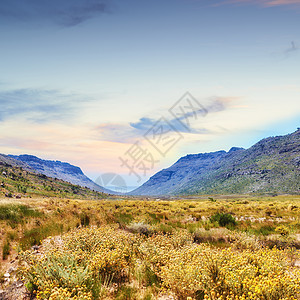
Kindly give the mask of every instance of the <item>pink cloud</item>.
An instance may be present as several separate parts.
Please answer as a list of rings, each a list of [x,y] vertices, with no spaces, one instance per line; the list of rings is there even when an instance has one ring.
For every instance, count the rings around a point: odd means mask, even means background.
[[[264,1],[266,6],[272,6],[285,5],[300,4],[300,0],[270,0],[272,1],[268,0],[270,1]]]
[[[228,0],[218,4],[216,5],[229,4],[256,4],[265,7],[281,6],[294,5],[300,5],[300,0]]]

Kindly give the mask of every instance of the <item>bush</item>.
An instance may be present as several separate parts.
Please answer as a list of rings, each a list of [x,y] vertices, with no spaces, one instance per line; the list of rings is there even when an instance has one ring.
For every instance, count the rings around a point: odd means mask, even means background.
[[[257,249],[256,251],[242,250],[237,251],[231,248],[223,249],[212,248],[203,244],[196,247],[178,249],[160,270],[161,277],[164,287],[174,293],[180,299],[186,299],[191,296],[194,299],[255,299],[259,300],[268,299],[278,300],[283,299],[299,299],[299,274],[297,270],[290,270],[290,250],[266,249]]]
[[[139,238],[127,232],[121,231],[114,228],[104,226],[96,229],[92,228],[80,228],[64,235],[61,242],[57,244],[55,238],[51,239],[47,248],[45,246],[45,253],[42,258],[29,251],[24,252],[20,254],[21,259],[26,262],[26,267],[21,271],[26,280],[32,287],[34,293],[41,299],[49,299],[54,286],[59,289],[64,289],[69,297],[78,296],[79,293],[84,294],[91,293],[92,299],[99,299],[104,288],[112,282],[119,284],[127,282],[130,274],[129,272],[132,267],[133,259],[135,253],[134,246],[137,243]]]
[[[214,198],[210,197],[208,197],[209,201],[213,202],[217,202],[216,201]]]
[[[25,194],[27,191],[27,187],[26,186],[18,185],[17,184],[17,188],[18,192],[23,193]]]
[[[236,221],[234,217],[231,214],[227,213],[218,213],[212,216],[211,215],[210,221],[212,222],[216,222],[220,225],[218,226],[224,227],[230,225],[236,226]]]
[[[151,226],[142,222],[138,222],[140,223],[131,223],[128,227],[127,225],[128,230],[134,233],[137,233],[142,234],[148,236],[151,232],[152,234],[152,230]]]
[[[20,275],[24,277],[26,286],[38,299],[61,300],[82,300],[117,299],[121,300],[132,299],[157,299],[157,291],[166,291],[180,300],[193,299],[197,300],[208,299],[212,300],[221,299],[250,299],[261,300],[300,299],[300,274],[298,268],[292,267],[293,262],[299,259],[300,253],[289,248],[285,250],[262,248],[256,240],[244,235],[221,228],[214,229],[214,236],[223,236],[231,234],[236,243],[232,247],[221,249],[203,243],[199,245],[193,243],[193,236],[185,230],[178,230],[171,234],[153,234],[148,236],[130,233],[115,226],[106,225],[98,228],[80,228],[63,235],[60,239],[50,237],[47,243],[43,245],[44,253],[41,257],[30,251],[20,253],[20,261],[23,268]],[[139,290],[149,291],[142,298]],[[208,234],[203,230],[203,235]],[[237,241],[241,235],[241,240]]]
[[[33,209],[26,205],[19,205],[9,204],[7,205],[0,205],[0,220],[8,220],[13,222],[18,223],[25,217],[37,217],[41,215],[41,213]]]
[[[262,226],[258,229],[254,230],[254,233],[258,235],[262,235],[265,236],[269,235],[274,232],[275,228],[274,226],[270,225],[264,225]]]
[[[2,259],[5,260],[6,260],[8,256],[10,253],[10,244],[8,240],[7,239],[5,243],[4,243],[2,255]]]
[[[117,294],[116,299],[119,300],[126,300],[135,299],[135,294],[136,296],[137,291],[136,289],[129,286],[125,286],[121,287]]]
[[[85,213],[84,213],[80,216],[80,220],[81,226],[89,226],[90,222],[90,217]]]
[[[276,227],[275,231],[281,235],[282,236],[288,236],[289,234],[289,230],[286,226],[282,225],[281,225],[277,227]]]

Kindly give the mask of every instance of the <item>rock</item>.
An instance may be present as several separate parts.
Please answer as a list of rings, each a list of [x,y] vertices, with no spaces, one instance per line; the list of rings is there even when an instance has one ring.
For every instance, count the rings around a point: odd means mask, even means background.
[[[19,280],[20,281],[15,281],[10,284],[5,290],[0,290],[0,300],[21,300],[30,299],[30,294],[29,296],[28,292],[25,287],[23,282]]]
[[[38,251],[40,247],[41,246],[36,245],[35,245],[31,247],[33,249],[31,250]]]
[[[19,288],[23,286],[25,284],[21,281],[17,281],[16,283],[16,287]]]
[[[0,300],[8,300],[6,293],[4,290],[0,290]]]
[[[8,272],[9,274],[17,270],[15,269],[17,268],[11,267],[7,270],[7,274]]]

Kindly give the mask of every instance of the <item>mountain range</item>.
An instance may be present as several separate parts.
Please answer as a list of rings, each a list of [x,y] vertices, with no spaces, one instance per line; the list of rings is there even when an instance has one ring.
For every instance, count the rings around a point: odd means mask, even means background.
[[[24,165],[37,172],[45,175],[49,177],[56,178],[63,180],[82,187],[86,187],[92,190],[100,192],[109,193],[113,193],[113,192],[97,184],[85,175],[79,167],[70,164],[66,162],[57,161],[49,160],[45,160],[32,155],[22,154],[24,155],[9,155],[9,158],[19,161]]]
[[[23,197],[28,198],[35,197],[51,197],[83,199],[93,199],[98,200],[106,198],[107,194],[74,184],[55,177],[49,177],[42,173],[37,171],[26,163],[15,159],[4,154],[0,154],[0,196],[4,195],[10,198],[14,197],[19,199]]]
[[[227,152],[223,150],[209,153],[190,154],[181,158],[169,168],[161,170],[150,178],[147,182],[128,194],[129,195],[159,196],[166,195],[190,195],[213,194],[277,193],[300,194],[300,128],[293,133],[288,135],[265,138],[248,149],[233,147]],[[64,181],[77,186],[104,193],[111,194],[115,193],[95,183],[84,174],[80,168],[65,162],[49,160],[44,160],[32,155],[24,154],[22,155],[0,155],[1,165],[25,170],[31,174],[40,174],[47,177]],[[35,175],[30,176],[35,179]]]
[[[220,151],[209,153],[191,154],[183,157],[170,167],[162,170],[157,173],[141,186],[130,193],[132,195],[147,195],[151,196],[166,195],[186,195],[209,194],[229,194],[252,193],[279,193],[300,194],[300,129],[298,128],[296,132],[286,135],[266,138],[260,141],[248,149],[233,147],[228,152],[224,151]]]

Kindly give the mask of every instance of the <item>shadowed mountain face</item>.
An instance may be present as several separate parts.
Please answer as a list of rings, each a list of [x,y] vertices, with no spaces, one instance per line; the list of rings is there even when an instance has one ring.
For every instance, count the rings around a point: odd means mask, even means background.
[[[257,143],[249,149],[238,148],[234,147],[229,152],[223,151],[190,155],[181,158],[172,166],[157,173],[141,186],[130,193],[134,195],[178,195],[183,194],[187,195],[200,194],[219,194],[248,193],[300,193],[300,128],[295,132],[286,136],[271,137],[264,139]]]
[[[18,155],[20,156],[13,155],[9,155],[9,157],[24,163],[37,172],[45,175],[49,177],[61,179],[70,183],[84,187],[87,187],[93,190],[101,192],[110,193],[112,194],[113,192],[104,188],[100,186],[95,183],[85,175],[79,167],[70,164],[65,162],[58,161],[44,160],[39,158],[35,156],[24,154],[26,155]]]

